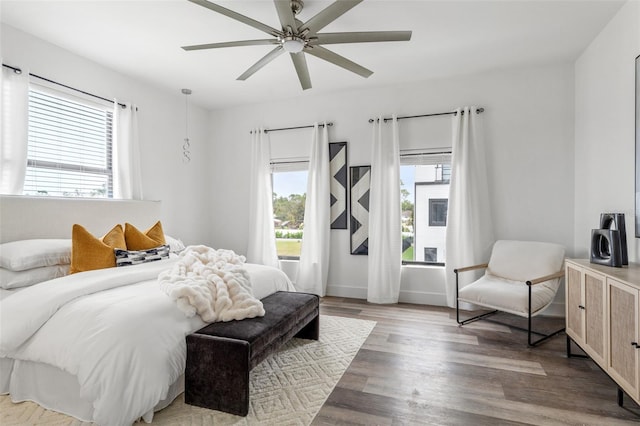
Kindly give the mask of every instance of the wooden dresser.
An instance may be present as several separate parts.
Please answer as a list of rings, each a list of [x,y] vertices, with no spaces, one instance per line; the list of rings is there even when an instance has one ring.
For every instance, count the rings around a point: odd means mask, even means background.
[[[618,404],[622,405],[623,389],[635,402],[640,403],[639,380],[640,344],[639,325],[640,265],[634,264],[620,268],[592,264],[589,260],[567,259],[565,263],[565,270],[567,354],[571,356],[571,339],[599,365],[618,384]]]

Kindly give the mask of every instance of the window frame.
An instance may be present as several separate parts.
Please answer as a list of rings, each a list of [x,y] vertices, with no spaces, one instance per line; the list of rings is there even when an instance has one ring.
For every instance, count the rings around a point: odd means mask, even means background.
[[[113,104],[104,104],[40,84],[29,83],[27,143],[27,177],[30,170],[40,169],[45,171],[49,170],[74,173],[84,173],[102,176],[106,178],[106,186],[104,195],[98,196],[89,196],[85,194],[77,196],[70,195],[64,192],[60,195],[43,194],[43,187],[28,188],[25,175],[25,187],[22,192],[25,196],[113,199],[114,175],[113,159],[114,129],[114,119]],[[34,158],[31,154],[35,141],[38,137],[37,132],[32,131],[32,125],[38,126],[36,116],[41,115],[47,116],[47,107],[38,108],[38,99],[48,102],[53,106],[60,106],[58,112],[70,107],[69,103],[78,105],[77,110],[71,110],[73,114],[69,116],[69,121],[51,120],[54,131],[58,131],[71,121],[83,115],[81,109],[87,108],[104,113],[105,126],[104,145],[102,139],[97,139],[101,142],[97,146],[104,151],[105,159],[105,167],[98,167],[90,165],[83,165],[78,162],[59,162]],[[54,144],[52,140],[58,134],[54,133],[52,137],[44,145],[54,149],[64,144]],[[88,180],[82,179],[77,179],[72,181],[82,185]],[[90,121],[88,117],[86,122],[79,121],[75,123],[79,126]],[[95,130],[104,130],[99,126],[95,126]],[[39,126],[46,125],[47,121],[43,121]],[[76,152],[80,152],[83,150],[78,148]]]
[[[305,171],[307,172],[307,178],[308,180],[309,159],[305,157],[306,158],[292,158],[272,159],[270,163],[271,169],[271,180],[272,194],[276,193],[274,190],[274,173],[300,172]],[[276,253],[279,260],[299,261],[301,256],[290,256],[277,254],[277,247],[276,249]],[[305,195],[306,193],[306,187],[305,189]],[[275,237],[275,231],[274,233],[274,239]]]
[[[400,167],[407,166],[416,166],[434,164],[432,165],[440,164],[436,161],[428,162],[421,162],[419,158],[436,158],[439,156],[444,160],[448,160],[448,164],[451,165],[452,147],[446,147],[444,148],[437,148],[432,150],[424,149],[401,150],[400,159]],[[444,179],[444,172],[443,178],[430,182],[414,183],[413,206],[413,214],[414,220],[413,229],[414,259],[415,257],[415,245],[417,225],[416,220],[416,187],[422,185],[437,185],[450,184],[450,179]],[[421,266],[428,267],[433,266],[442,267],[446,266],[444,262],[431,262],[412,260],[403,260],[400,262],[404,266]],[[450,177],[450,167],[446,175]],[[448,201],[447,203],[447,211],[448,209]]]

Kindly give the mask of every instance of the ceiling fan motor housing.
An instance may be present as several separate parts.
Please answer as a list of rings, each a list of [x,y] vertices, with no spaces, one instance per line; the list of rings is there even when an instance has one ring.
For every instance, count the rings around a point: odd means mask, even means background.
[[[299,14],[299,13],[302,9],[304,5],[304,2],[301,0],[291,0],[290,2],[291,8],[294,14],[295,15]]]

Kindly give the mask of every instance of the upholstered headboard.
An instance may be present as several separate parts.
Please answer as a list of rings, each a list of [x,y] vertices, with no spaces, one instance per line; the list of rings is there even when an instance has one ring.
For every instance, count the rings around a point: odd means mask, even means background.
[[[0,242],[7,242],[24,239],[41,238],[71,238],[71,230],[74,223],[80,224],[95,235],[102,235],[118,223],[128,222],[140,228],[148,227],[161,218],[161,203],[157,201],[147,201],[38,197],[10,196],[0,195]]]

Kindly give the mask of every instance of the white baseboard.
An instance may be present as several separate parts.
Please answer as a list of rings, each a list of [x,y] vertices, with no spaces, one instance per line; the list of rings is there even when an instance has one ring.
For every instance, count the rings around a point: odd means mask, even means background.
[[[408,291],[400,290],[399,302],[423,305],[440,306],[447,306],[446,299],[446,295],[442,293]],[[365,300],[367,299],[367,288],[357,287],[327,285],[327,296],[351,298]],[[563,302],[553,302],[540,316],[559,317],[565,317],[565,306]]]
[[[446,298],[446,294],[431,292],[427,292],[405,291],[401,290],[399,297],[399,302],[407,303],[424,305],[441,306],[447,306]]]
[[[365,300],[367,299],[367,289],[359,287],[335,286],[328,284],[326,292],[328,296],[340,297],[360,299]]]
[[[400,291],[399,302],[425,305],[446,306],[446,295],[437,293],[420,292],[410,291]],[[327,288],[327,295],[329,296],[351,298],[366,300],[367,298],[367,289],[359,287],[338,286],[328,285]]]

